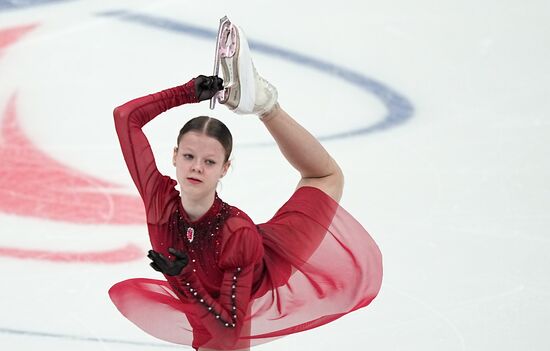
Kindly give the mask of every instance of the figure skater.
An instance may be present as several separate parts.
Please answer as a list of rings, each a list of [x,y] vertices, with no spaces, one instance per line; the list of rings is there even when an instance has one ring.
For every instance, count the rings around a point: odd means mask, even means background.
[[[148,254],[152,268],[164,274],[165,280],[138,278],[116,283],[109,291],[111,299],[122,314],[147,333],[166,341],[191,346],[197,350],[246,350],[255,345],[322,325],[369,304],[379,291],[382,277],[381,254],[376,244],[364,228],[338,204],[343,191],[344,177],[339,166],[318,141],[279,105],[277,89],[257,73],[251,60],[248,45],[242,30],[235,26],[236,49],[233,55],[222,59],[223,76],[232,83],[224,88],[222,79],[216,76],[199,76],[182,85],[130,101],[114,109],[115,125],[126,164],[143,201],[152,249]],[[203,116],[190,119],[180,130],[172,156],[178,182],[160,173],[142,127],[163,112],[177,106],[211,99],[225,88],[222,103],[237,113],[257,115],[274,139],[285,158],[301,175],[294,193],[267,223],[256,224],[241,210],[222,201],[216,191],[218,181],[225,176],[229,167],[233,141],[230,131],[220,120]],[[257,194],[258,206],[273,206]],[[252,187],[255,179],[242,179]],[[269,174],[261,173],[258,177],[269,178]]]

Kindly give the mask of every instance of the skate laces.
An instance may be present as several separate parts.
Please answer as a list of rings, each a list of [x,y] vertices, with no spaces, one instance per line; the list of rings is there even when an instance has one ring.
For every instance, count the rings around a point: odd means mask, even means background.
[[[257,114],[263,114],[271,110],[276,103],[278,94],[276,89],[273,85],[257,72],[255,65],[252,62],[255,77],[256,89],[256,98],[254,110],[253,112]]]

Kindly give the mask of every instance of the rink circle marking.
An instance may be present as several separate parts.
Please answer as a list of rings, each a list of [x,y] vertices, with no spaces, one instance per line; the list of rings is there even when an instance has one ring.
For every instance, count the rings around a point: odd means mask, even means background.
[[[116,344],[122,344],[138,346],[145,346],[165,348],[181,348],[181,345],[177,344],[166,344],[147,342],[141,342],[128,340],[93,337],[89,337],[76,335],[55,333],[34,331],[18,329],[4,328],[0,328],[0,333],[12,335],[27,336],[46,338],[50,338],[74,341],[94,342]]]
[[[27,0],[23,1],[19,0],[20,1],[14,0],[0,0],[0,11],[16,10],[43,5],[53,4],[68,1],[66,0]]]
[[[318,136],[315,137],[322,141],[341,139],[374,133],[386,130],[402,124],[411,118],[414,112],[414,108],[412,104],[406,97],[380,82],[366,76],[361,73],[327,61],[321,60],[317,58],[248,38],[249,45],[252,50],[318,71],[326,75],[333,76],[373,95],[380,100],[387,110],[386,114],[383,119],[370,125],[364,127],[346,131]],[[218,31],[162,17],[149,15],[122,10],[115,10],[98,13],[99,16],[112,17],[125,21],[187,35],[200,39],[215,41]],[[272,145],[273,142],[246,143],[247,146],[255,146]]]

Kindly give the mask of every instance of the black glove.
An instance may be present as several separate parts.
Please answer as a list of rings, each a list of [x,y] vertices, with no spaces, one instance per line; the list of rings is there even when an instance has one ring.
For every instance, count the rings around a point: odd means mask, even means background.
[[[188,263],[188,257],[186,253],[178,251],[173,248],[169,248],[168,251],[177,258],[173,262],[160,253],[153,250],[149,250],[147,257],[153,261],[149,265],[157,271],[170,276],[176,276],[180,274],[182,270]]]
[[[220,77],[216,76],[208,76],[200,75],[195,78],[195,94],[199,101],[208,100],[212,98],[217,92],[223,89],[223,81]]]

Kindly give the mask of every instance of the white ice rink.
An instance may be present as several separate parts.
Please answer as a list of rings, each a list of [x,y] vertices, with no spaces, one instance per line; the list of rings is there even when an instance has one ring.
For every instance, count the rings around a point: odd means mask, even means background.
[[[342,205],[366,227],[378,243],[384,256],[384,279],[381,292],[371,305],[326,326],[259,346],[255,350],[362,350],[483,351],[550,350],[550,147],[550,2],[541,0],[297,1],[185,1],[181,0],[71,1],[0,1],[0,350],[157,350],[182,348],[151,338],[120,315],[106,294],[113,283],[133,277],[161,278],[147,264],[148,239],[135,190],[121,156],[112,120],[111,109],[127,100],[182,83],[199,74],[211,73],[218,20],[225,14],[247,31],[258,70],[279,89],[280,103],[319,138],[344,169],[346,184]],[[235,116],[221,107],[212,112],[206,103],[173,110],[146,126],[160,169],[172,176],[171,153],[179,128],[190,117],[206,113],[223,119],[232,130],[236,143],[233,166],[219,193],[224,200],[245,210],[256,222],[266,221],[290,195],[299,177],[284,160],[256,118]]]

